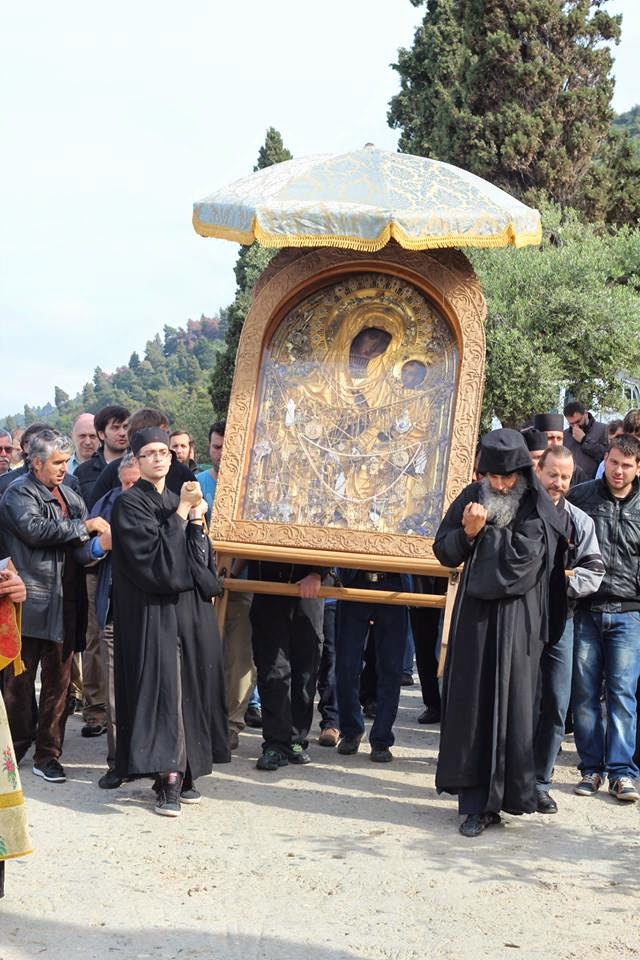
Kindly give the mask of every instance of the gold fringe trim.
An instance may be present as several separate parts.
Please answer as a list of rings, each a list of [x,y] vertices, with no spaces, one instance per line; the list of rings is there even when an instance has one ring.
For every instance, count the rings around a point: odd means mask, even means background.
[[[0,855],[0,860],[5,860],[14,859],[33,854],[33,847],[22,852],[17,853],[13,853]]]
[[[428,235],[416,238],[411,237],[395,224],[388,224],[374,240],[347,235],[333,235],[275,234],[265,231],[254,219],[251,231],[246,232],[219,225],[204,224],[194,211],[192,222],[195,230],[200,236],[219,238],[246,245],[256,241],[264,247],[329,247],[349,249],[360,252],[378,252],[393,238],[404,248],[410,250],[423,250],[455,247],[498,248],[511,245],[517,248],[532,245],[539,245],[542,239],[542,225],[533,233],[517,233],[511,222],[500,234],[490,236],[482,235],[452,234],[436,237]]]
[[[24,799],[22,790],[17,790],[7,794],[0,794],[0,809],[5,809],[19,806],[24,803]]]

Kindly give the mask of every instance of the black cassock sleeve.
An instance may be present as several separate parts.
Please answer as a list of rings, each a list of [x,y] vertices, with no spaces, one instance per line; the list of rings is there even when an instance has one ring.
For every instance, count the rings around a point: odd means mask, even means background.
[[[119,565],[126,576],[140,590],[146,593],[164,595],[194,589],[187,548],[186,523],[175,512],[163,517],[159,517],[149,496],[133,488],[125,494],[121,495],[115,503],[111,522],[114,542],[113,559],[114,566]]]
[[[222,580],[217,576],[209,541],[203,526],[190,522],[187,526],[187,549],[189,560],[189,565],[194,585],[203,600],[208,601],[214,597],[222,594],[223,590]]]
[[[440,563],[449,567],[456,567],[468,559],[473,549],[473,544],[467,537],[462,526],[462,516],[467,503],[474,502],[473,487],[479,485],[472,485],[461,492],[450,506],[437,531],[433,546],[433,552]]]
[[[546,554],[546,545],[543,522],[537,518],[532,518],[518,524],[517,528],[505,527],[501,528],[488,524],[477,538],[466,584],[466,594],[479,599],[491,600],[522,596],[534,587],[543,573]]]

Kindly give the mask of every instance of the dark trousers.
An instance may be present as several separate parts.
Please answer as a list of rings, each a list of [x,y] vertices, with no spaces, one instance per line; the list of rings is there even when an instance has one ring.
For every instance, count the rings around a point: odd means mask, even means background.
[[[313,719],[313,706],[322,646],[323,601],[255,594],[251,608],[252,644],[262,711],[264,747],[290,746],[294,742],[306,746],[308,735]]]
[[[485,812],[488,800],[489,788],[486,786],[460,788],[458,795],[458,810],[459,814],[467,816],[472,815],[479,815]]]
[[[365,642],[369,631],[370,621],[374,621],[374,629],[377,675],[376,702],[376,717],[370,732],[369,741],[377,746],[389,747],[394,743],[393,726],[398,708],[408,622],[406,607],[338,601],[336,644],[336,669],[340,730],[347,739],[361,737],[364,732],[364,722],[359,696],[359,688]]]
[[[336,603],[325,603],[323,621],[323,644],[317,684],[319,699],[318,707],[322,718],[320,725],[321,729],[339,728],[336,682],[335,649]]]
[[[37,766],[49,758],[57,759],[61,756],[67,715],[67,702],[73,651],[68,645],[36,638],[23,637],[21,654],[26,670],[16,678],[11,670],[4,683],[4,698],[17,760],[21,760],[35,741],[34,762]],[[37,721],[34,717],[32,707],[38,665],[41,665],[41,688]]]
[[[440,694],[437,676],[438,664],[436,656],[436,650],[441,612],[438,608],[410,608],[410,616],[415,648],[416,664],[420,682],[423,702],[425,707],[440,710],[441,704]]]

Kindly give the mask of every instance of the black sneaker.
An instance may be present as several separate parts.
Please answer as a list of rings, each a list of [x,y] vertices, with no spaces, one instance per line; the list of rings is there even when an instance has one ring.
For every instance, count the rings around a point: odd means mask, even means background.
[[[200,792],[193,783],[192,785],[182,788],[180,795],[180,802],[188,804],[200,804],[202,797]]]
[[[86,723],[81,730],[81,736],[85,738],[91,738],[100,736],[107,733],[107,725],[99,724]]]
[[[101,789],[117,789],[122,783],[122,778],[113,770],[109,769],[104,775],[99,778],[98,785]]]
[[[256,769],[266,771],[275,771],[284,766],[288,765],[289,761],[288,757],[279,750],[272,748],[266,748],[256,762]]]
[[[439,723],[441,719],[441,712],[439,708],[435,707],[426,707],[424,711],[418,716],[418,723],[423,724],[432,724]]]
[[[300,765],[310,763],[312,758],[300,743],[294,743],[284,751],[289,763]]]
[[[49,782],[61,783],[66,781],[66,774],[61,764],[54,758],[47,758],[41,763],[33,765],[33,773]]]
[[[361,737],[343,737],[340,740],[337,749],[339,754],[346,755],[352,755],[358,752],[361,740]]]
[[[182,778],[179,773],[171,773],[159,779],[156,801],[154,808],[155,812],[159,815],[169,817],[177,817],[181,814],[180,797]]]
[[[371,744],[370,760],[374,762],[383,763],[391,762],[393,760],[393,756],[389,748],[385,746],[377,744]]]
[[[246,725],[249,727],[258,729],[262,727],[262,714],[261,709],[251,706],[246,709],[244,720]]]

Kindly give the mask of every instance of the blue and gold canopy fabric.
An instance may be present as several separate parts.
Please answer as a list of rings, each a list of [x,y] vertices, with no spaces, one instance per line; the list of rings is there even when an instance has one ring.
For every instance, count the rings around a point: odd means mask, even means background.
[[[380,250],[393,238],[405,249],[417,250],[450,247],[519,247],[541,243],[541,222],[539,213],[486,181],[453,165],[426,158],[367,147],[341,155],[316,155],[282,162],[258,171],[194,204],[193,225],[198,234],[251,245],[255,240],[265,247],[305,247],[330,246],[369,252]]]

